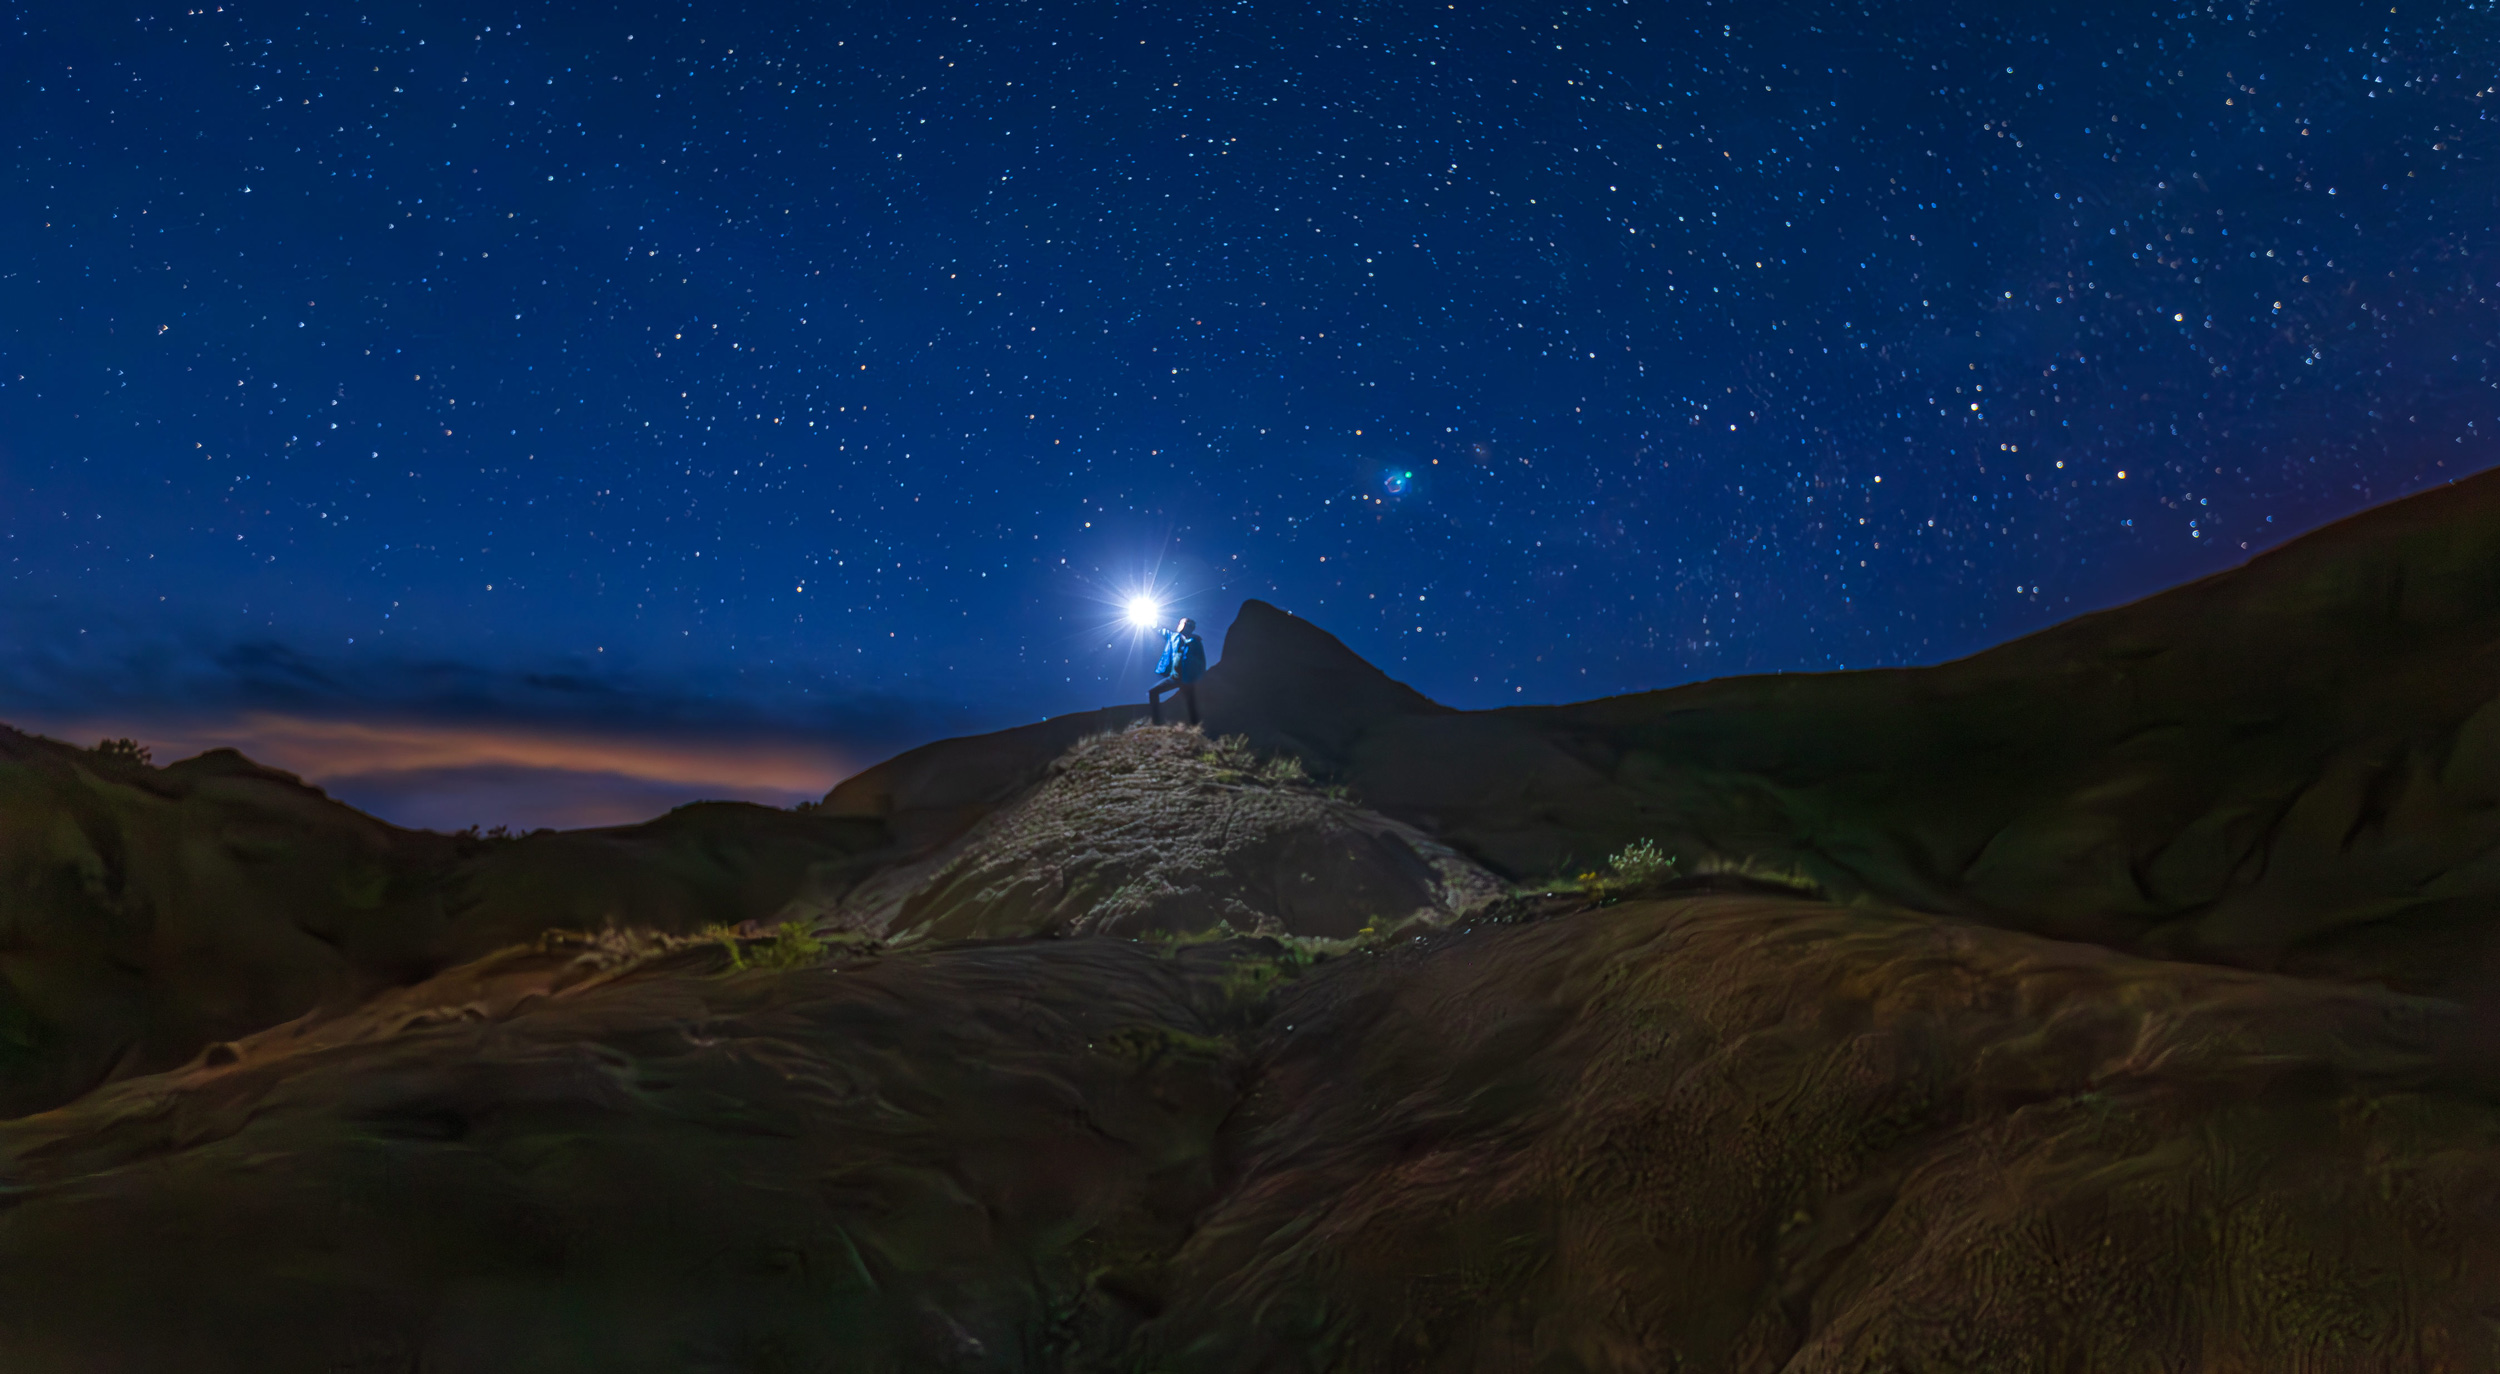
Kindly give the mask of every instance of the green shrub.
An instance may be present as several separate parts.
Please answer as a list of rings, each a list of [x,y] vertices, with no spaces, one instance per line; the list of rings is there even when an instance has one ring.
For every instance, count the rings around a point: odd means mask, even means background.
[[[757,969],[783,971],[807,967],[821,960],[829,950],[828,942],[817,935],[802,922],[789,921],[781,924],[771,934],[755,939],[743,938],[732,928],[717,926],[706,929],[705,934],[721,943],[728,953],[732,972]]]
[[[1262,779],[1270,784],[1287,785],[1301,784],[1308,781],[1308,772],[1300,757],[1289,754],[1279,754],[1266,761],[1261,770]]]
[[[1641,884],[1667,875],[1676,863],[1676,857],[1662,854],[1651,839],[1642,839],[1631,844],[1609,858],[1609,865],[1618,879],[1627,884]]]

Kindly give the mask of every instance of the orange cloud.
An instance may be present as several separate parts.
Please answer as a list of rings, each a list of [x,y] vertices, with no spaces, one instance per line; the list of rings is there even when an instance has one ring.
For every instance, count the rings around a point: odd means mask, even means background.
[[[778,792],[826,790],[844,771],[834,753],[820,746],[785,740],[620,735],[525,726],[341,720],[254,712],[241,716],[220,739],[259,760],[317,781],[320,777],[496,766],[611,774],[652,781]]]
[[[339,718],[256,711],[223,718],[140,721],[94,717],[28,723],[44,733],[84,745],[105,737],[130,736],[149,746],[160,764],[218,747],[234,747],[253,759],[326,787],[349,781],[353,791],[396,791],[394,779],[421,790],[420,777],[511,778],[516,795],[544,792],[527,781],[534,775],[571,797],[554,814],[532,817],[574,823],[612,823],[622,818],[615,810],[660,795],[753,800],[779,805],[822,794],[847,771],[844,759],[828,746],[805,739],[623,732],[512,723]],[[604,779],[614,783],[614,803],[583,809]]]

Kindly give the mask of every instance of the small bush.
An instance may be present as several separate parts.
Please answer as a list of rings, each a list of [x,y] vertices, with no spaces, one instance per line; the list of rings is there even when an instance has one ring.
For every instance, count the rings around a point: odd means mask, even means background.
[[[1296,785],[1306,783],[1309,777],[1306,767],[1299,756],[1288,754],[1279,754],[1266,761],[1261,770],[1261,778],[1268,783],[1282,785]]]
[[[783,971],[807,967],[821,960],[829,950],[828,942],[797,920],[783,923],[769,935],[759,939],[744,939],[736,929],[717,926],[707,929],[705,934],[719,941],[728,952],[731,970],[763,969]]]
[[[1214,741],[1210,751],[1216,764],[1220,767],[1239,770],[1246,773],[1257,765],[1257,757],[1246,735],[1235,734],[1221,737]]]
[[[1227,966],[1219,982],[1219,987],[1229,1005],[1243,1008],[1261,1003],[1279,987],[1299,977],[1325,954],[1311,947],[1318,942],[1303,942],[1289,938],[1277,941],[1278,952],[1272,956],[1239,958]]]
[[[91,751],[102,758],[145,766],[151,762],[151,749],[133,739],[122,737],[101,740]]]
[[[1666,875],[1676,863],[1676,857],[1662,854],[1651,839],[1642,839],[1631,844],[1609,858],[1609,865],[1619,880],[1629,884],[1641,884]]]

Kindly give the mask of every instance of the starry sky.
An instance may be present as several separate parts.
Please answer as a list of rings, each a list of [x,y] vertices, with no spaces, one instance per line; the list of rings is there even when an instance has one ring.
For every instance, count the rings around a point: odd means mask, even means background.
[[[617,821],[699,795],[790,801],[909,743],[1138,696],[1150,661],[1109,605],[1147,582],[1214,632],[1252,595],[1307,615],[1432,697],[1464,707],[1579,699],[1727,674],[1938,662],[2229,565],[2311,527],[2494,461],[2500,17],[2485,3],[1352,3],[483,4],[13,3],[0,8],[0,717],[74,738],[129,733],[172,753],[232,742],[411,825]]]

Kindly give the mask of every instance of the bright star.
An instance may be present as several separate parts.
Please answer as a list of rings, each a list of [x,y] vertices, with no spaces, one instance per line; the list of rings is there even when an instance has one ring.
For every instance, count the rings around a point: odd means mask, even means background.
[[[1160,623],[1162,608],[1152,597],[1142,594],[1131,598],[1126,605],[1126,618],[1129,624],[1138,629],[1154,628]]]

